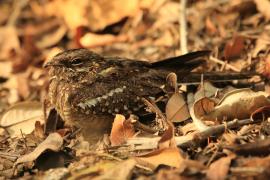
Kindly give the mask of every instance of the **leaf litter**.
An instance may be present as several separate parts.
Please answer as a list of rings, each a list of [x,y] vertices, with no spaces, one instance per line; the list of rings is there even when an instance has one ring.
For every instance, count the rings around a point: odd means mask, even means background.
[[[215,0],[190,1],[185,8],[188,10],[185,20],[187,24],[187,50],[192,51],[207,49],[213,50],[211,56],[205,64],[194,71],[199,73],[204,71],[222,73],[223,81],[215,81],[215,75],[209,78],[206,73],[195,84],[193,78],[183,81],[183,77],[172,76],[163,83],[171,84],[172,91],[163,90],[166,94],[146,104],[151,112],[144,118],[138,120],[117,115],[110,135],[105,135],[93,150],[79,135],[81,131],[64,126],[58,116],[53,117],[56,131],[46,134],[43,123],[48,122],[43,112],[47,111],[45,98],[48,85],[47,72],[42,68],[43,63],[61,50],[81,47],[90,48],[105,55],[115,55],[131,58],[156,60],[181,54],[179,41],[180,37],[179,26],[183,27],[178,17],[183,11],[178,2],[169,0],[95,1],[28,1],[24,1],[0,1],[0,51],[0,115],[1,119],[0,144],[0,176],[7,178],[77,179],[82,178],[105,179],[172,179],[181,178],[204,179],[229,179],[241,178],[266,179],[269,175],[269,140],[270,132],[268,83],[269,79],[269,10],[269,1],[265,0],[213,1]],[[225,79],[234,72],[253,72],[249,77]],[[259,80],[255,81],[251,78],[254,74],[259,75]],[[47,161],[55,162],[55,166]]]

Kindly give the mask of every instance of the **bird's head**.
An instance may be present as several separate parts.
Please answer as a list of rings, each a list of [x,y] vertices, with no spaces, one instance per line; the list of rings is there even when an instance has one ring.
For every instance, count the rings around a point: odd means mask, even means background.
[[[93,52],[86,49],[72,49],[60,53],[55,56],[49,61],[44,64],[44,67],[49,69],[49,72],[50,76],[59,77],[61,77],[61,79],[67,79],[67,80],[72,77],[81,76],[85,75],[91,72],[94,72],[96,68],[97,69],[99,65],[97,62],[103,59],[102,58],[101,56]]]

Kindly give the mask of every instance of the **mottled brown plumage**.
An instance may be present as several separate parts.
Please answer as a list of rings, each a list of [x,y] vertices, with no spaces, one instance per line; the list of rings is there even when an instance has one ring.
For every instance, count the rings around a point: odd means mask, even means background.
[[[185,75],[190,72],[193,68],[198,66],[203,61],[196,58],[209,54],[209,51],[201,51],[182,56],[171,58],[154,63],[142,61],[132,60],[116,57],[105,57],[85,49],[75,49],[63,52],[57,55],[50,61],[45,64],[49,71],[49,75],[50,81],[48,98],[50,103],[54,106],[64,121],[69,125],[83,128],[84,134],[92,134],[88,132],[102,132],[110,126],[114,114],[118,113],[126,115],[132,113],[136,113],[143,105],[141,98],[155,97],[155,95],[162,91],[160,87],[165,83],[166,76],[172,71],[181,76]]]

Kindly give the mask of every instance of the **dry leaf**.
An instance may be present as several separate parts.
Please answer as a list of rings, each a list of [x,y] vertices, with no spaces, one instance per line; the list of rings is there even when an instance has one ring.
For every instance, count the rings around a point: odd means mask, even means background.
[[[173,148],[177,147],[176,144],[174,137],[174,127],[172,123],[169,123],[168,125],[168,129],[164,132],[161,138],[158,143],[158,147],[159,149],[168,148]]]
[[[180,153],[179,149],[177,148],[168,148],[164,149],[161,149],[155,150],[151,152],[144,155],[139,156],[135,157],[136,162],[144,166],[146,166],[152,169],[156,169],[158,166],[163,164],[166,165],[173,167],[179,168],[182,166],[184,159]]]
[[[42,39],[39,39],[36,43],[37,47],[41,49],[42,49],[53,46],[54,45],[60,42],[60,41],[64,36],[67,32],[67,27],[65,25],[61,25],[58,27],[52,32],[47,34],[43,36],[42,35]]]
[[[235,158],[235,155],[230,155],[226,157],[223,157],[212,163],[207,171],[206,175],[208,179],[213,180],[221,180],[226,179],[227,174],[228,174],[231,162],[231,160]]]
[[[55,152],[59,151],[62,146],[63,142],[63,138],[57,133],[52,133],[40,144],[36,147],[34,151],[28,154],[24,155],[17,159],[17,160],[15,163],[15,165],[20,163],[29,162],[36,160],[44,151],[49,150],[55,151]]]
[[[36,121],[41,121],[39,122],[44,123],[43,117],[43,113],[42,104],[38,102],[34,102],[28,101],[30,102],[24,102],[18,103],[9,108],[4,114],[1,119],[0,125],[6,129],[12,137],[21,136],[21,130],[23,134],[28,134],[30,133],[35,129],[35,125]]]
[[[214,101],[209,98],[205,97],[206,98],[202,98],[196,101],[193,106],[194,114],[195,116],[200,118],[201,117],[207,114],[208,114],[213,111],[216,104],[215,101]]]
[[[189,112],[188,107],[184,99],[183,95],[177,92],[178,93],[174,93],[170,98],[167,104],[166,105],[166,116],[169,121],[174,122],[181,122],[189,118],[190,116]]]
[[[93,1],[83,0],[78,1],[76,0],[60,0],[56,1],[52,1],[45,6],[47,13],[51,15],[55,15],[59,17],[63,17],[68,26],[71,30],[75,30],[76,28],[81,26],[85,26],[89,27],[92,31],[96,31],[104,29],[107,26],[115,23],[121,20],[126,17],[133,16],[137,13],[140,7],[138,0],[128,0],[130,1],[122,0],[91,0]]]
[[[242,119],[249,118],[252,113],[259,108],[263,107],[264,106],[270,105],[270,101],[268,99],[268,94],[264,92],[260,91],[259,92],[255,92],[249,89],[239,89],[230,92],[226,94],[222,100],[219,103],[213,110],[213,111],[204,116],[204,119],[213,121],[217,120],[221,121],[223,120]]]
[[[20,49],[20,45],[18,36],[15,27],[7,26],[5,27],[1,27],[0,30],[0,59],[6,59],[10,56],[13,51],[17,51]]]
[[[195,101],[196,101],[205,97],[213,97],[219,89],[212,85],[213,84],[207,81],[204,81],[206,82],[202,82],[204,83],[200,85],[197,91],[194,96]]]
[[[224,51],[224,55],[226,60],[230,60],[234,58],[240,57],[240,56],[243,51],[245,46],[244,45],[244,37],[240,36],[235,36],[232,40],[226,43]]]
[[[259,12],[261,12],[266,19],[269,20],[270,18],[270,13],[269,8],[270,10],[270,4],[269,0],[254,0],[255,3]]]
[[[91,33],[86,33],[80,40],[80,44],[84,47],[90,48],[93,47],[102,46],[118,42],[122,42],[126,41],[128,37],[123,35],[115,36],[116,35],[106,34],[102,34],[102,35]]]
[[[270,38],[268,34],[268,33],[265,32],[261,34],[256,41],[256,43],[255,47],[252,52],[252,56],[253,58],[257,57],[257,56],[260,51],[267,50],[267,49],[270,44]]]
[[[92,179],[97,180],[101,180],[108,179],[112,179],[112,177],[117,177],[117,179],[130,179],[133,172],[134,167],[135,169],[136,161],[133,159],[128,159],[118,164],[106,171],[105,172],[104,174],[95,178]]]
[[[268,78],[270,78],[270,54],[269,54],[264,58],[266,59],[261,60],[259,66],[260,64],[259,69],[258,71],[260,72],[260,73]]]
[[[74,0],[59,0],[55,1],[51,1],[47,3],[46,4],[43,8],[42,10],[44,10],[50,15],[56,16],[64,19],[69,29],[74,30],[78,27],[81,26],[87,26],[88,24],[88,20],[87,16],[89,9],[89,1],[87,0],[82,0],[78,1]]]
[[[135,132],[133,125],[130,121],[127,121],[123,115],[117,114],[114,120],[110,136],[110,140],[113,147],[114,146],[121,145],[123,143],[129,138],[134,136]]]
[[[260,108],[259,108],[253,112],[252,113],[250,118],[255,121],[258,120],[266,120],[269,116],[270,118],[270,106],[264,106]]]
[[[207,30],[211,35],[216,34],[218,30],[217,29],[215,25],[212,21],[210,17],[208,16],[206,19],[205,26]]]

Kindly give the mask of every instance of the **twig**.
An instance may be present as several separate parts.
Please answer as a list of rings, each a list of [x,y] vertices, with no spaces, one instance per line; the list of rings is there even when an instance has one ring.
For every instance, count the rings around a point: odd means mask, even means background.
[[[20,131],[24,144],[27,151],[29,150],[27,144],[25,136],[24,137],[23,133],[21,128]]]
[[[210,56],[209,59],[210,60],[216,63],[221,64],[221,65],[226,67],[234,71],[238,72],[242,71],[241,70],[231,65],[226,63],[223,61],[216,58],[212,56]]]
[[[180,29],[180,42],[181,54],[185,54],[188,53],[187,46],[187,33],[186,12],[186,0],[180,0],[180,15],[179,19]]]
[[[9,18],[7,24],[9,26],[13,26],[15,25],[18,18],[20,14],[22,9],[28,4],[29,0],[21,0],[17,1],[13,1],[14,3],[14,9]]]
[[[136,128],[143,131],[148,133],[153,134],[159,131],[154,129],[153,129],[149,127],[148,126],[143,124],[137,120],[132,122],[133,123],[134,123],[135,128]]]
[[[16,159],[21,155],[8,153],[3,152],[0,152],[0,157],[3,158],[8,159],[12,161],[16,161]]]
[[[243,120],[235,120],[228,122],[225,126],[225,124],[218,125],[210,127],[205,130],[201,132],[198,132],[194,134],[189,134],[185,136],[175,137],[175,139],[177,146],[184,148],[194,146],[199,146],[201,142],[212,136],[217,135],[218,135],[224,132],[226,128],[231,129],[245,125],[259,122],[261,121],[254,121],[250,119],[245,119]],[[127,144],[125,146],[127,145],[133,147],[132,151],[140,150],[153,149],[157,148],[158,141],[160,140],[160,137],[147,138],[145,137],[134,137],[136,138],[131,138],[127,140]]]

